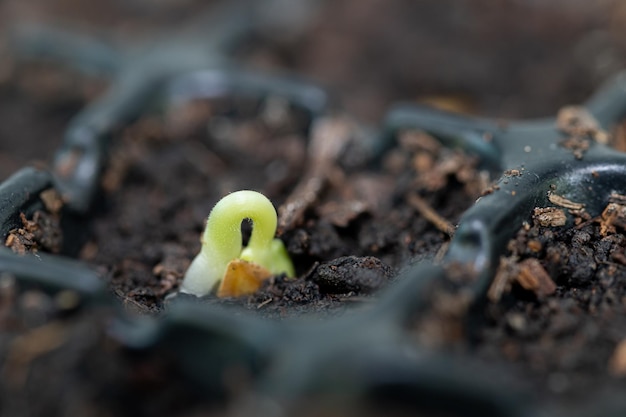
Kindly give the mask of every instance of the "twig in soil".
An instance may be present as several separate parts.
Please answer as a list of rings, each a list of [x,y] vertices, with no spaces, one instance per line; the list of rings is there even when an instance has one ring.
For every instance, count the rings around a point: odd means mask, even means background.
[[[293,228],[302,223],[305,212],[317,202],[322,194],[329,185],[337,187],[343,180],[343,175],[336,162],[340,154],[352,136],[353,125],[343,118],[327,118],[317,122],[314,128],[308,151],[309,155],[306,171],[301,180],[292,193],[278,210],[279,216],[278,231],[279,235],[285,231]]]
[[[555,205],[569,209],[569,210],[580,211],[584,209],[585,205],[581,203],[577,203],[567,199],[564,197],[551,192],[548,192],[548,200]]]
[[[129,309],[132,308],[134,309],[134,312],[141,313],[150,313],[150,309],[145,305],[136,301],[130,297],[126,295],[120,290],[116,288],[115,292],[118,297],[122,300],[124,307]]]
[[[256,308],[259,309],[260,309],[266,305],[272,302],[273,300],[273,298],[268,298],[268,299],[258,304]]]
[[[408,194],[408,203],[419,212],[422,216],[439,230],[445,233],[450,237],[454,237],[455,229],[454,225],[438,214],[425,200],[415,193]]]

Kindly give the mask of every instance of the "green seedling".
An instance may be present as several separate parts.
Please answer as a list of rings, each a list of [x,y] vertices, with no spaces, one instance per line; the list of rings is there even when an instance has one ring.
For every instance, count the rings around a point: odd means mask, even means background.
[[[202,245],[200,252],[192,262],[185,275],[180,291],[198,296],[209,294],[220,283],[219,296],[243,295],[255,289],[226,291],[224,286],[236,287],[240,284],[225,283],[226,272],[235,269],[235,261],[245,261],[251,264],[256,271],[269,271],[261,274],[261,280],[266,276],[283,273],[294,277],[294,267],[282,241],[274,237],[277,225],[277,213],[271,202],[263,195],[254,191],[244,190],[231,193],[220,200],[214,207],[208,217],[205,230],[201,239]],[[241,224],[246,218],[252,222],[252,232],[247,246],[244,248],[242,243]]]

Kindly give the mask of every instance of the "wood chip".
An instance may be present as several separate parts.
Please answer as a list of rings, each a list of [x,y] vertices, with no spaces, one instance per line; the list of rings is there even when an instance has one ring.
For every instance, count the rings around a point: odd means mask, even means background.
[[[524,289],[532,291],[539,297],[544,297],[552,294],[556,291],[557,287],[553,280],[538,260],[534,258],[529,258],[522,261],[518,265],[519,271],[516,278],[516,282],[520,284]]]
[[[533,215],[533,219],[540,225],[544,227],[558,227],[566,225],[567,218],[565,212],[561,209],[556,208],[552,207],[540,208],[538,207],[534,209]]]
[[[488,299],[493,302],[499,301],[503,294],[510,291],[513,283],[516,283],[526,290],[534,292],[537,297],[540,298],[553,294],[556,290],[557,286],[538,260],[534,258],[529,258],[517,263],[517,258],[513,258],[501,257],[500,262],[493,281],[487,293]]]
[[[570,200],[562,196],[556,194],[552,192],[548,192],[548,200],[552,203],[558,206],[577,211],[583,210],[585,206],[583,203],[577,203]]]
[[[605,237],[607,234],[616,232],[616,226],[626,231],[626,205],[616,204],[618,203],[609,203],[605,208],[601,214],[600,227],[600,234]]]
[[[609,197],[609,201],[610,203],[614,203],[622,205],[626,205],[626,195],[624,195],[613,192],[614,193],[611,193]]]
[[[22,223],[22,227],[10,230],[5,241],[5,246],[11,248],[14,252],[22,255],[28,252],[35,252],[42,249],[52,253],[59,253],[62,246],[62,233],[58,216],[52,215],[42,211],[36,211],[33,216],[32,220],[27,219],[24,213],[20,213],[20,219]]]
[[[37,224],[34,222],[27,219],[24,213],[20,213],[20,219],[23,227],[10,230],[5,241],[5,246],[10,248],[15,253],[22,255],[32,251],[36,252],[38,248],[35,233],[38,229]]]

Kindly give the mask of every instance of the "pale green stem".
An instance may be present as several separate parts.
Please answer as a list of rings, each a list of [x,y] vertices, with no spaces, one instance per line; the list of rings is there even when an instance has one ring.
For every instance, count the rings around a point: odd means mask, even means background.
[[[239,258],[260,264],[273,273],[280,273],[285,272],[292,277],[294,270],[281,240],[274,239],[277,223],[276,211],[271,202],[262,194],[252,191],[245,190],[229,194],[216,204],[209,215],[202,239],[202,246],[201,250],[192,263],[185,276],[182,286],[181,291],[190,293],[200,296],[209,293],[218,282],[223,278],[227,265],[231,260]],[[242,245],[241,224],[244,219],[250,219],[253,224],[252,233],[247,247],[242,252]]]

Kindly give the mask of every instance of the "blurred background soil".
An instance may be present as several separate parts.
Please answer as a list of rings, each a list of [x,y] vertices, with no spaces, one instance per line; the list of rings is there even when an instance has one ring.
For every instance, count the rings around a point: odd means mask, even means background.
[[[348,112],[367,124],[378,124],[389,106],[398,100],[429,103],[457,111],[501,118],[521,118],[554,115],[561,106],[582,101],[607,78],[626,67],[626,3],[616,0],[600,0],[592,3],[580,0],[473,0],[341,0],[313,1],[271,0],[272,10],[290,13],[291,27],[259,34],[243,53],[247,65],[265,69],[286,69],[305,76],[328,88]],[[96,98],[107,84],[106,78],[86,77],[49,63],[23,62],[10,51],[11,31],[26,24],[44,24],[91,35],[124,47],[149,41],[159,34],[179,31],[214,1],[186,0],[115,0],[107,2],[90,2],[74,0],[1,0],[0,5],[0,181],[26,164],[47,165],[61,140],[67,123],[86,103]],[[41,380],[32,384],[33,396],[45,399],[31,403],[29,393],[17,385],[16,408],[22,409],[23,402],[41,415],[104,415],[80,402],[101,392],[91,386],[95,378],[121,396],[113,404],[128,404],[119,380],[130,381],[142,388],[148,380],[173,397],[150,394],[150,401],[137,401],[137,407],[150,406],[142,415],[155,415],[155,409],[168,416],[168,409],[160,407],[163,402],[183,407],[184,397],[158,376],[170,374],[164,371],[151,374],[153,367],[141,362],[128,372],[101,352],[114,356],[117,348],[101,344],[101,325],[95,330],[89,317],[76,323],[77,339],[92,338],[79,345],[81,352],[58,350],[62,360],[42,361]],[[66,370],[76,368],[76,358],[86,358],[87,371],[76,376]],[[65,340],[49,339],[48,349],[54,350],[66,340],[69,346],[74,340],[69,332]],[[44,320],[38,318],[24,327],[37,328]],[[83,390],[60,393],[64,386]],[[22,313],[16,320],[26,322],[29,317]],[[52,403],[64,408],[59,411],[47,407]],[[57,398],[74,399],[74,403],[60,402]],[[40,339],[33,338],[31,344],[41,346]],[[56,364],[52,372],[46,368],[48,364]],[[55,386],[48,382],[54,376]]]
[[[605,79],[623,68],[626,55],[626,4],[617,0],[586,1],[461,0],[347,0],[290,2],[285,0],[268,1],[268,13],[283,13],[292,24],[286,29],[267,32],[252,40],[246,59],[249,64],[261,68],[285,68],[306,76],[326,87],[336,95],[348,112],[369,123],[379,123],[388,105],[399,100],[428,102],[454,110],[497,117],[531,117],[551,115],[562,105],[581,102]],[[101,90],[102,84],[54,70],[55,65],[27,64],[12,59],[8,46],[11,31],[25,24],[44,24],[93,35],[115,44],[128,45],[149,40],[159,33],[180,30],[201,11],[217,2],[158,0],[111,1],[98,3],[73,0],[5,0],[0,3],[0,178],[4,178],[29,161],[49,161],[69,118]]]

